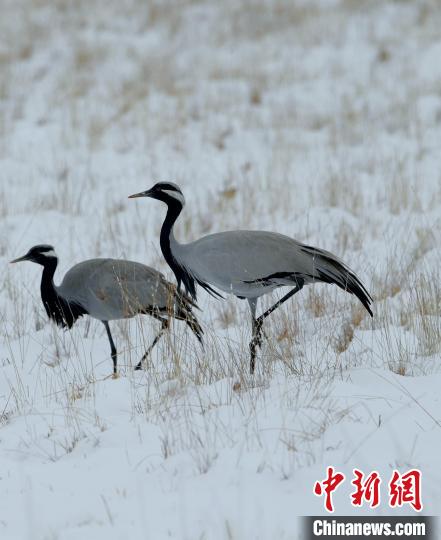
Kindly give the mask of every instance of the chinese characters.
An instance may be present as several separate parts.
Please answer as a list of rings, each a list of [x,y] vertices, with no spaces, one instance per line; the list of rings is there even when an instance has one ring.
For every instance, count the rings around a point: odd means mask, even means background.
[[[395,469],[388,484],[389,496],[389,505],[391,508],[400,507],[407,504],[417,511],[421,511],[423,507],[422,501],[421,484],[422,477],[421,472],[417,469],[412,469],[402,474]],[[381,497],[380,488],[382,481],[381,477],[377,471],[372,471],[366,476],[361,470],[353,469],[353,478],[350,484],[354,486],[354,490],[351,494],[351,504],[355,507],[360,507],[365,504],[373,509],[379,506],[381,501]],[[330,466],[327,469],[327,475],[324,480],[316,482],[314,486],[314,494],[317,496],[324,496],[324,507],[330,513],[334,512],[334,508],[332,495],[345,480],[345,474],[336,471],[334,467]]]

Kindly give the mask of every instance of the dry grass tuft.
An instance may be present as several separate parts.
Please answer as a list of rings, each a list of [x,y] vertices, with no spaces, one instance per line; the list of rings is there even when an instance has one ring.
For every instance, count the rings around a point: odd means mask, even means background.
[[[341,329],[340,335],[334,341],[334,350],[340,354],[346,351],[349,347],[354,337],[354,328],[352,324],[346,322]]]
[[[307,296],[305,306],[312,314],[316,318],[324,316],[326,313],[327,309],[325,297],[326,294],[323,290],[319,291],[313,287],[309,287],[307,292]]]

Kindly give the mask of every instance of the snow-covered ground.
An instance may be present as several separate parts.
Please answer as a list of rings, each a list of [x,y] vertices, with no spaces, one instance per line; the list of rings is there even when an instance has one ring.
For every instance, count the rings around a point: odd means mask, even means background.
[[[2,0],[0,28],[0,538],[56,540],[111,539],[294,539],[301,535],[297,516],[323,513],[323,500],[312,493],[315,481],[324,478],[328,464],[350,476],[353,468],[380,471],[385,485],[394,470],[422,469],[424,513],[437,514],[441,505],[441,282],[441,12],[437,1],[278,0],[172,1]],[[204,351],[178,321],[156,351],[146,372],[132,371],[159,325],[148,317],[112,324],[120,353],[121,378],[112,381],[109,348],[103,325],[85,318],[65,333],[48,322],[39,295],[40,266],[7,264],[36,243],[53,243],[60,258],[57,282],[72,264],[96,256],[126,257],[153,265],[173,278],[160,253],[158,236],[165,209],[153,200],[128,201],[127,195],[148,188],[158,179],[179,182],[188,202],[176,231],[182,241],[220,230],[243,228],[275,230],[336,253],[355,270],[375,298],[373,321],[354,298],[327,284],[308,287],[271,316],[254,378],[248,374],[249,313],[245,302],[231,298],[224,303],[199,292],[200,316],[206,335]],[[348,480],[334,495],[337,513],[412,514],[409,508],[390,510],[384,490],[380,508],[355,510],[350,505],[351,484]],[[275,300],[267,297],[261,308]]]

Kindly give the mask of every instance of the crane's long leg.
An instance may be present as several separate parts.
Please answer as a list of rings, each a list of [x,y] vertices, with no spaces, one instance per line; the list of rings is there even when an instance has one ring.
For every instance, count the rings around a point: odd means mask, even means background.
[[[261,338],[257,326],[256,314],[257,302],[258,298],[249,298],[248,301],[251,313],[252,325],[252,339],[249,344],[250,354],[250,373],[253,374],[255,367],[255,360],[257,351],[257,347],[261,345]]]
[[[262,342],[262,337],[261,339],[263,320],[290,298],[302,289],[305,281],[299,279],[295,287],[285,295],[256,319],[255,315],[256,313],[257,299],[248,299],[252,315],[253,335],[252,339],[249,345],[250,351],[250,373],[253,374],[255,367],[255,360],[257,348],[261,346]]]
[[[113,340],[108,322],[109,321],[102,321],[106,329],[107,334],[109,341],[111,349],[111,356],[113,363],[113,374],[114,378],[116,377],[117,373],[117,351]]]
[[[278,301],[271,307],[261,315],[258,317],[257,322],[262,324],[263,320],[279,307],[287,300],[302,289],[304,284],[304,280],[298,280],[296,286]]]
[[[158,316],[154,318],[156,318],[161,321],[161,329],[157,335],[154,339],[152,343],[146,351],[141,359],[135,368],[135,370],[141,370],[143,362],[147,359],[150,354],[155,346],[168,328],[169,326],[169,321],[168,319],[164,319]]]

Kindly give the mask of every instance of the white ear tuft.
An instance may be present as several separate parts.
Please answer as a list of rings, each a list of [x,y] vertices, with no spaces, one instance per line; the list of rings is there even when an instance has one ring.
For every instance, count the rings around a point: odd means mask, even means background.
[[[162,192],[179,201],[183,207],[185,204],[185,199],[183,194],[179,191],[163,189]]]
[[[42,252],[41,251],[41,255],[42,255],[49,258],[58,258],[54,250],[52,249],[53,250]]]

